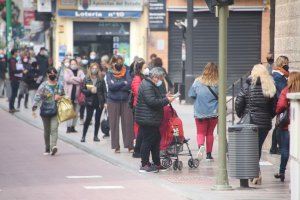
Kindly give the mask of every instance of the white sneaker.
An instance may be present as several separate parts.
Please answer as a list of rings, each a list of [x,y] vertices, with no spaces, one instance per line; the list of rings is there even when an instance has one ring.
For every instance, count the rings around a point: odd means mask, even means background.
[[[55,146],[52,148],[51,155],[52,156],[53,156],[57,153],[58,149],[57,146]]]
[[[201,145],[198,151],[197,156],[200,161],[203,159],[203,156],[205,152],[205,146],[203,145]]]
[[[43,155],[46,156],[50,155],[50,152],[44,152]]]

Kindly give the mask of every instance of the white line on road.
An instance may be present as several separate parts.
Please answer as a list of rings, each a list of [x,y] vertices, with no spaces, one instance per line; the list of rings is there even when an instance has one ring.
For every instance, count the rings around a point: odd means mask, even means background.
[[[66,178],[71,179],[93,179],[102,178],[102,176],[94,175],[92,176],[66,176]]]
[[[115,189],[126,189],[122,186],[84,186],[85,189],[92,190],[99,190],[97,189],[101,190],[100,189],[106,190]]]

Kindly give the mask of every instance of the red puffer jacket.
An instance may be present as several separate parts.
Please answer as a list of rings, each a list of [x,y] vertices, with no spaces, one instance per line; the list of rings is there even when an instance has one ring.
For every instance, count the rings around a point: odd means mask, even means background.
[[[138,95],[138,90],[140,85],[142,81],[142,77],[138,75],[135,75],[132,81],[131,88],[134,98],[133,105],[135,107],[137,103]]]
[[[289,100],[287,98],[287,94],[289,91],[288,92],[288,87],[285,87],[282,91],[280,95],[279,99],[277,103],[276,110],[276,114],[280,114],[280,113],[284,112],[285,109],[289,109]],[[290,123],[290,121],[288,121],[288,122],[283,128],[283,130],[288,130],[288,127]]]

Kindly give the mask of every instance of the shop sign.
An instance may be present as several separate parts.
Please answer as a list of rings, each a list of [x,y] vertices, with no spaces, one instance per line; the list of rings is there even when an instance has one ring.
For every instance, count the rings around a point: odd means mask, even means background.
[[[89,11],[71,10],[59,10],[58,13],[59,16],[64,17],[68,17],[87,18],[140,18],[141,16],[141,12],[139,11]]]
[[[143,5],[143,0],[113,0],[115,1],[109,0],[79,0],[79,5],[78,9],[80,10],[99,11],[142,11]]]
[[[158,30],[156,31],[165,30],[166,28],[166,0],[149,0],[149,26],[150,30]]]
[[[30,28],[31,22],[35,20],[35,11],[24,11],[24,27],[26,28]]]

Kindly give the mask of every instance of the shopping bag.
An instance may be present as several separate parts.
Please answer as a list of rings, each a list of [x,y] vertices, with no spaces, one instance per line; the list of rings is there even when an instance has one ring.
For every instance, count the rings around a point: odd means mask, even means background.
[[[72,102],[69,98],[63,97],[58,101],[58,119],[59,123],[72,119],[74,119],[77,115],[77,114],[74,109]]]

